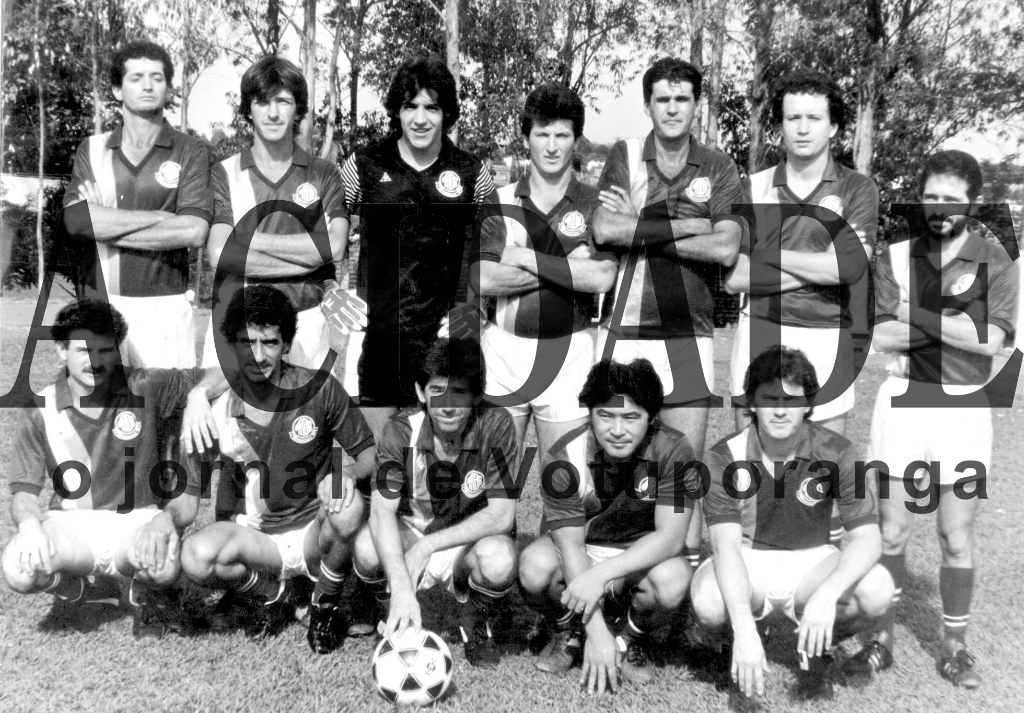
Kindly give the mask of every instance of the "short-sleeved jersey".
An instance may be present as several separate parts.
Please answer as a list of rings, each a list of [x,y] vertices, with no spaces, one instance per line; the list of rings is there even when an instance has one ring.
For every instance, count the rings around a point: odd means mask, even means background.
[[[836,213],[864,237],[855,243],[842,233],[850,229],[844,226],[838,228],[836,246],[838,260],[843,260],[847,248],[861,249],[864,244],[874,250],[878,216],[878,189],[870,179],[846,167],[836,163],[830,158],[820,182],[805,199],[797,197],[787,184],[786,163],[782,162],[775,167],[752,175],[743,181],[744,202],[755,206],[753,229],[743,231],[741,252],[749,257],[752,250],[788,250],[804,252],[825,252],[832,243],[828,230],[821,222],[810,216],[791,217],[783,223],[781,219],[781,206],[818,206]],[[808,285],[785,293],[781,300],[781,312],[771,308],[773,300],[761,299],[748,303],[746,309],[754,311],[754,317],[789,326],[834,329],[840,325],[841,303],[851,289],[845,285]]]
[[[292,156],[292,165],[277,182],[273,182],[261,173],[253,157],[252,150],[247,149],[215,165],[211,172],[211,184],[215,205],[213,222],[237,226],[247,212],[257,205],[271,201],[283,201],[294,203],[304,215],[302,222],[290,213],[277,212],[270,215],[259,224],[258,231],[274,235],[289,235],[309,233],[319,224],[326,228],[334,218],[349,218],[344,202],[344,190],[337,165],[314,156],[296,146]],[[323,282],[335,278],[334,263],[327,263],[305,275],[279,279],[267,278],[249,278],[248,283],[271,284],[289,296],[294,307],[300,311],[317,307],[324,296]],[[310,237],[310,250],[316,250]]]
[[[1019,275],[1017,267],[1003,248],[971,233],[967,238],[958,255],[940,270],[931,261],[929,236],[891,244],[879,254],[875,275],[876,324],[893,320],[899,303],[904,300],[929,311],[950,316],[963,312],[970,315],[978,323],[995,325],[1004,330],[1009,341],[1014,338],[1018,303]],[[935,339],[931,344],[891,354],[888,364],[889,375],[945,385],[980,385],[988,382],[992,371],[993,357],[967,351]],[[987,270],[987,282],[976,278],[983,265]],[[957,297],[956,302],[943,308],[943,298]]]
[[[77,190],[86,180],[95,183],[103,197],[103,205],[124,210],[157,210],[198,217],[210,223],[213,212],[213,200],[209,190],[210,162],[206,147],[199,140],[175,130],[165,120],[150,152],[138,166],[132,165],[121,149],[123,127],[85,139],[79,146],[75,159],[71,180],[64,197],[64,207],[83,199]],[[80,266],[80,281],[84,284],[94,284],[94,270],[101,269],[107,292],[116,295],[136,297],[182,294],[188,289],[189,267],[187,247],[161,251],[116,247],[107,242],[95,242],[98,265],[89,260]]]
[[[454,463],[440,460],[435,452],[432,422],[424,410],[417,408],[405,409],[392,416],[385,425],[377,453],[377,466],[374,487],[385,488],[392,493],[402,493],[397,514],[415,530],[427,534],[450,527],[486,507],[489,497],[508,497],[502,482],[502,467],[510,474],[518,472],[517,448],[512,418],[504,408],[476,407],[469,421],[460,452]]]
[[[221,460],[232,461],[236,492],[244,490],[244,497],[236,498],[234,515],[243,515],[248,526],[268,534],[274,534],[303,527],[315,517],[319,506],[316,485],[333,471],[333,444],[336,440],[350,457],[354,457],[373,445],[373,436],[360,411],[352,405],[349,395],[333,376],[329,376],[320,389],[307,401],[297,408],[276,412],[268,426],[259,425],[245,416],[245,404],[234,390],[230,389],[214,401],[212,408],[219,433],[218,444]],[[279,386],[284,389],[299,389],[298,402],[304,401],[313,387],[314,371],[282,362]],[[230,510],[218,502],[218,510]]]
[[[591,228],[593,213],[599,205],[598,191],[572,177],[563,198],[546,214],[537,207],[530,198],[529,177],[505,186],[492,193],[484,203],[478,227],[479,249],[475,257],[483,261],[500,262],[505,246],[529,247],[541,254],[564,258],[582,245],[593,251],[592,259],[612,261],[618,259],[613,253],[595,251]],[[517,336],[531,338],[554,338],[564,336],[588,328],[595,314],[595,294],[570,290],[542,277],[539,289],[498,298],[489,310],[489,318],[503,330]],[[499,215],[502,206],[517,206],[523,209],[523,221]]]
[[[588,544],[615,546],[628,545],[655,530],[655,511],[657,505],[666,505],[678,509],[692,509],[695,503],[686,493],[699,493],[701,486],[699,473],[693,468],[694,452],[685,435],[655,419],[631,458],[623,460],[613,459],[598,447],[590,467],[594,491],[581,492],[578,481],[574,482],[568,470],[561,468],[553,473],[550,487],[543,488],[543,527],[549,530],[586,525],[586,540]]]
[[[755,424],[720,441],[707,452],[707,463],[711,476],[710,487],[704,499],[704,514],[709,527],[724,523],[735,523],[742,526],[744,545],[757,549],[782,550],[801,550],[829,544],[833,503],[837,503],[844,528],[849,531],[862,526],[879,524],[877,494],[872,480],[866,477],[858,490],[856,480],[856,451],[850,441],[830,430],[805,420],[796,443],[794,460],[787,464],[777,463],[767,464]]]
[[[162,460],[158,438],[163,422],[184,407],[188,392],[199,380],[202,370],[124,369],[129,389],[115,389],[110,402],[99,418],[93,419],[75,408],[65,372],[43,390],[44,407],[25,409],[18,423],[12,460],[5,468],[12,493],[25,492],[37,496],[60,465],[76,461],[88,468],[91,480],[88,490],[79,498],[65,500],[55,492],[50,504],[51,509],[127,510],[156,504],[158,499],[150,484],[150,473]],[[64,473],[64,487],[73,494],[85,479],[76,467]],[[185,493],[198,495],[200,484],[197,477],[189,476]],[[130,406],[133,393],[143,398],[142,406]]]
[[[660,246],[615,250],[621,258],[613,298],[606,300],[602,319],[617,336],[629,339],[659,339],[713,335],[714,289],[719,270],[718,264],[678,259],[670,242]],[[675,177],[668,178],[658,169],[656,145],[652,131],[643,143],[639,157],[644,169],[630,171],[630,152],[626,140],[616,143],[609,154],[598,186],[602,191],[616,185],[628,191],[643,219],[708,219],[714,224],[724,220],[737,220],[731,210],[741,199],[740,179],[734,161],[721,151],[707,149],[691,137],[687,163]],[[614,323],[613,316],[619,310],[623,311],[620,323]],[[623,306],[614,303],[625,298]]]

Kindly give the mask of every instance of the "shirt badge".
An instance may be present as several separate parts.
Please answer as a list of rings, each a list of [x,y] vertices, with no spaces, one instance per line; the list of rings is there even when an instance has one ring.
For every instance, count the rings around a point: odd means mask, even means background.
[[[468,498],[475,498],[483,492],[484,486],[484,476],[480,471],[475,470],[468,472],[464,479],[461,488],[462,493]]]
[[[564,215],[558,226],[558,230],[568,237],[578,237],[584,234],[587,228],[586,222],[584,217],[579,211],[573,211]]]
[[[460,196],[463,192],[463,187],[459,174],[453,171],[448,170],[441,173],[435,185],[439,192],[446,197],[454,198]]]
[[[315,186],[309,182],[305,182],[298,187],[293,195],[293,201],[303,207],[308,207],[314,203],[319,199],[319,195]]]
[[[140,422],[133,412],[127,411],[122,411],[116,415],[114,420],[113,433],[119,440],[132,440],[140,434],[142,426]]]
[[[797,499],[804,505],[811,507],[822,501],[828,492],[829,488],[828,482],[819,479],[815,477],[811,477],[804,480],[799,487],[797,493]]]
[[[161,185],[167,188],[176,188],[179,184],[181,169],[181,165],[172,161],[165,161],[160,166],[155,175],[157,182]]]
[[[636,485],[636,495],[639,500],[648,501],[652,501],[655,499],[653,494],[650,491],[650,478],[647,476],[642,477]]]
[[[304,415],[298,417],[293,421],[289,436],[293,442],[300,444],[304,444],[313,440],[318,433],[318,429],[311,417]]]
[[[389,175],[385,172],[382,176],[379,182],[382,183],[387,183],[392,182],[392,180]]]
[[[686,194],[690,201],[700,203],[707,202],[711,195],[711,185],[709,177],[698,177],[692,181],[686,189]]]
[[[950,288],[950,296],[958,296],[963,294],[969,290],[973,285],[975,281],[975,276],[972,274],[965,274],[960,276]]]
[[[822,198],[819,204],[821,207],[832,211],[841,217],[843,214],[843,204],[841,199],[839,196],[831,195]]]

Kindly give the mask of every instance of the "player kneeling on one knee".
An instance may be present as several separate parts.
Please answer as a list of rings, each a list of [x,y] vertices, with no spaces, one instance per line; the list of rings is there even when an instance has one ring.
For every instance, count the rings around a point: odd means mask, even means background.
[[[650,361],[638,359],[627,365],[605,359],[592,368],[579,399],[589,407],[595,455],[591,467],[594,490],[580,493],[579,478],[567,461],[542,482],[546,533],[524,550],[520,564],[520,580],[525,600],[545,618],[548,632],[553,632],[536,665],[542,670],[561,674],[583,659],[582,680],[591,692],[617,688],[619,673],[640,684],[651,679],[652,673],[638,641],[645,633],[667,622],[683,603],[692,572],[681,553],[695,502],[683,495],[701,488],[690,443],[683,434],[661,423],[658,417],[664,396],[661,382]],[[618,614],[618,619],[610,629],[604,617]]]
[[[716,444],[707,454],[712,483],[703,503],[714,555],[695,573],[690,596],[697,621],[710,629],[732,627],[731,674],[745,695],[763,694],[766,658],[756,622],[776,612],[798,623],[797,647],[801,662],[798,696],[831,698],[831,647],[844,637],[867,627],[887,610],[894,587],[890,576],[878,563],[881,547],[875,484],[863,482],[861,494],[855,490],[855,449],[847,439],[808,420],[818,385],[813,367],[801,351],[778,345],[762,352],[750,365],[745,380],[746,397],[752,412],[752,425]],[[832,503],[836,502],[850,541],[842,551],[829,544]]]
[[[478,667],[494,667],[500,660],[490,624],[498,604],[514,585],[516,576],[516,548],[513,540],[516,500],[502,489],[501,471],[517,472],[517,446],[512,418],[504,408],[481,406],[485,383],[485,370],[478,341],[467,339],[438,339],[427,353],[416,388],[420,405],[394,414],[386,423],[380,440],[372,492],[369,525],[361,531],[356,543],[355,572],[373,590],[385,616],[384,636],[422,627],[421,611],[415,592],[441,584],[461,602],[458,621],[468,663]]]
[[[184,542],[181,564],[189,577],[200,584],[228,589],[253,601],[253,614],[248,633],[259,639],[278,633],[292,614],[289,605],[290,580],[299,575],[315,580],[307,642],[314,651],[325,654],[341,645],[345,631],[338,596],[349,567],[353,540],[364,518],[365,506],[354,484],[370,475],[375,454],[372,433],[337,379],[283,361],[296,330],[296,310],[283,292],[263,284],[238,290],[229,302],[221,329],[238,361],[226,369],[230,381],[238,386],[214,401],[213,412],[219,435],[219,461],[233,469],[236,496],[233,520],[209,524]],[[333,472],[332,449],[336,440],[355,461],[348,471]]]
[[[220,370],[131,369],[120,364],[119,349],[129,328],[119,311],[106,303],[87,299],[62,307],[51,332],[65,370],[43,392],[44,406],[25,409],[20,419],[8,476],[13,497],[10,511],[18,532],[3,552],[2,567],[7,584],[18,593],[51,592],[56,596],[55,615],[64,620],[85,600],[87,575],[129,578],[128,597],[134,616],[133,635],[160,637],[174,621],[167,589],[179,579],[179,538],[198,512],[199,478],[181,475],[170,492],[162,492],[161,461],[158,439],[166,414],[187,406],[183,423],[187,430],[208,428],[209,398],[228,386]],[[47,510],[40,506],[38,497],[51,473],[55,492]],[[160,500],[169,500],[161,510]]]

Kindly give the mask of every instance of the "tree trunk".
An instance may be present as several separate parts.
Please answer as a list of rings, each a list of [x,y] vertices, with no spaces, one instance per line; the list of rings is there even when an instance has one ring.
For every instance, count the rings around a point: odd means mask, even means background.
[[[46,113],[45,90],[43,74],[43,54],[41,48],[44,32],[42,15],[44,0],[36,0],[35,9],[35,29],[33,45],[33,52],[36,71],[36,87],[37,91],[39,136],[38,149],[38,181],[36,199],[37,287],[41,292],[45,274],[45,249],[43,237],[43,219],[45,208],[45,193],[44,188],[46,141]]]
[[[191,89],[189,71],[190,62],[192,7],[189,0],[183,0],[184,8],[184,36],[182,49],[181,98],[180,132],[186,133],[189,98]]]
[[[704,144],[710,148],[717,148],[719,120],[721,106],[722,67],[724,53],[726,14],[726,0],[715,0],[711,10],[711,24],[712,38],[711,61],[708,74],[707,89],[707,111],[706,134]]]
[[[98,0],[91,0],[90,41],[92,97],[93,105],[93,133],[98,134],[102,132],[102,91],[100,71],[99,48],[99,33],[100,17],[97,5]]]
[[[855,166],[856,170],[866,176],[871,177],[875,139],[875,114],[879,99],[879,64],[883,49],[882,45],[884,30],[880,0],[869,0],[865,4],[867,41],[862,62],[859,68],[856,119],[853,147]]]
[[[316,36],[316,0],[303,0],[304,14],[303,34],[301,39],[302,51],[303,74],[308,88],[308,104],[309,110],[301,122],[296,140],[297,144],[307,151],[312,151],[312,136],[313,118],[316,106],[315,101]]]
[[[267,33],[266,42],[266,46],[269,53],[276,55],[279,49],[280,39],[280,32],[279,15],[280,9],[278,4],[279,0],[269,0],[265,16]]]
[[[350,98],[348,135],[349,137],[348,152],[354,151],[356,138],[356,129],[358,125],[358,92],[361,73],[362,53],[362,44],[366,17],[371,0],[360,0],[355,19],[352,38],[352,45],[350,51],[350,80],[349,84]]]
[[[565,38],[560,55],[560,78],[562,83],[566,86],[572,87],[572,80],[574,56],[573,48],[575,43],[576,28],[578,23],[578,12],[576,3],[571,3],[568,12],[568,16],[566,19],[566,33]]]
[[[461,83],[460,73],[459,48],[460,39],[459,32],[459,0],[446,0],[445,7],[445,23],[446,57],[447,65],[455,80],[456,93],[460,95]],[[450,132],[451,139],[457,145],[459,141],[458,124]]]
[[[774,18],[774,3],[770,0],[753,0],[750,27],[754,42],[754,54],[751,89],[751,108],[749,124],[750,143],[748,165],[748,172],[753,173],[761,169],[766,157],[765,128],[769,105],[768,72],[771,61],[771,53]]]
[[[690,0],[691,11],[690,15],[692,35],[690,49],[690,63],[703,71],[704,30],[707,11],[706,0]],[[702,137],[702,114],[699,103],[690,129],[691,135],[698,138]]]
[[[339,22],[334,39],[328,79],[328,113],[326,121],[324,139],[320,153],[320,158],[327,159],[333,154],[335,124],[338,112],[338,62],[342,41],[344,34]]]

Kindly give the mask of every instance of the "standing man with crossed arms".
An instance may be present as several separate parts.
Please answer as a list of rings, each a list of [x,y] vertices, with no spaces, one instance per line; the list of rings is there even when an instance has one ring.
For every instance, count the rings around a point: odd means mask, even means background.
[[[163,116],[175,69],[165,49],[149,41],[134,41],[126,44],[112,54],[110,77],[113,94],[121,104],[122,124],[112,131],[86,138],[77,150],[70,184],[64,198],[64,209],[87,200],[91,229],[72,220],[71,233],[95,240],[97,265],[87,257],[77,286],[79,294],[95,291],[100,274],[107,294],[91,294],[112,303],[132,326],[132,332],[120,346],[124,365],[134,367],[190,368],[196,365],[193,306],[186,295],[189,282],[189,248],[205,243],[213,208],[209,190],[209,156],[202,142],[173,129]]]
[[[606,302],[596,352],[598,359],[610,358],[627,363],[639,357],[652,361],[667,393],[660,417],[665,424],[685,434],[699,459],[703,451],[714,378],[713,346],[714,289],[719,270],[736,262],[742,230],[731,210],[741,199],[740,180],[734,163],[723,152],[705,149],[689,133],[702,89],[702,73],[683,59],[664,58],[654,63],[643,76],[645,110],[654,127],[646,139],[621,141],[612,148],[599,184],[602,207],[595,212],[593,228],[596,244],[621,254],[613,302]],[[700,517],[694,517],[687,543],[687,560],[696,567],[700,540]],[[700,374],[705,378],[703,384],[693,377]]]

